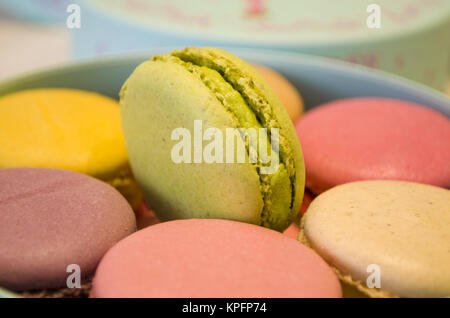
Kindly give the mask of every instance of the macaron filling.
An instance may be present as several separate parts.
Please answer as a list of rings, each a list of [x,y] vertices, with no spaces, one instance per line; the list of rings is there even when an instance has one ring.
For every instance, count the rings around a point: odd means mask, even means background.
[[[231,61],[225,57],[217,55],[212,52],[193,48],[187,48],[183,50],[175,50],[170,54],[178,57],[184,61],[187,61],[197,65],[205,66],[215,70],[237,91],[238,91],[247,104],[251,109],[263,127],[270,128],[281,128],[273,109],[264,95],[256,86],[251,76],[247,74],[240,68]],[[291,208],[295,197],[295,168],[292,152],[284,132],[280,130],[279,146],[280,154],[280,160],[285,166],[291,180],[292,188],[292,193]]]
[[[234,84],[236,80],[232,81],[228,80],[228,77],[221,73],[219,68],[211,67],[205,63],[196,63],[196,60],[187,58],[175,51],[171,55],[167,54],[159,56],[154,56],[151,60],[179,64],[191,73],[198,77],[208,89],[210,89],[217,99],[231,115],[236,124],[236,127],[245,128],[280,128],[276,120],[264,115],[268,111],[272,112],[267,102],[264,105],[265,97],[256,97],[257,92],[253,92],[250,88],[243,90],[236,89]],[[292,161],[286,160],[288,151],[282,142],[283,141],[280,131],[280,163],[276,173],[270,174],[264,174],[260,171],[263,164],[258,160],[253,164],[259,176],[260,182],[260,189],[264,204],[260,217],[260,224],[280,231],[284,230],[291,222],[293,200],[295,196],[293,182],[290,177],[295,178],[295,173]],[[270,141],[270,129],[268,129],[267,136],[267,145],[270,150],[272,147]],[[251,147],[247,138],[243,136],[248,154]],[[291,174],[286,168],[286,163],[290,163]],[[248,81],[254,86],[250,78]],[[254,103],[252,107],[249,102]]]

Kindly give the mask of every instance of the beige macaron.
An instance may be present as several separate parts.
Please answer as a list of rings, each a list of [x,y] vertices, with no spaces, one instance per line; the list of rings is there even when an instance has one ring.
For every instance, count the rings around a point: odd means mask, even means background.
[[[450,97],[450,80],[448,81],[447,81],[445,89],[445,93]]]
[[[299,240],[313,248],[333,267],[343,283],[352,286],[361,292],[372,297],[450,297],[450,190],[429,185],[408,182],[383,180],[354,182],[337,186],[323,193],[313,200],[302,220]]]
[[[278,72],[268,67],[255,64],[251,64],[257,71],[266,81],[270,85],[277,95],[286,109],[292,121],[294,122],[300,117],[303,112],[304,108],[304,103],[302,97],[298,91],[292,83],[288,79]]]

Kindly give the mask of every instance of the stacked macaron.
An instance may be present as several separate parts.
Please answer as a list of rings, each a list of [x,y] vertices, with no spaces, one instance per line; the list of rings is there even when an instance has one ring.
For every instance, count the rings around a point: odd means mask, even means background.
[[[141,203],[141,193],[132,175],[121,129],[119,104],[114,100],[96,93],[71,89],[59,89],[45,88],[16,92],[0,97],[0,209],[0,286],[19,292],[23,295],[35,297],[79,297],[89,295],[90,283],[96,267],[104,253],[118,241],[136,230],[136,220],[131,205],[136,209]],[[78,270],[76,282],[82,288],[70,289],[66,280],[71,270]]]

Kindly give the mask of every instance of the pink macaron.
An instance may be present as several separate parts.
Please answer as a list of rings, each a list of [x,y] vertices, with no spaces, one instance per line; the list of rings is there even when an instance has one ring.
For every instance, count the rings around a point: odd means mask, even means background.
[[[165,222],[148,227],[124,239],[109,250],[100,263],[94,278],[92,297],[205,297],[210,298],[236,297],[342,297],[341,287],[337,278],[332,269],[310,248],[275,231],[258,226],[234,221],[211,219],[191,219]]]
[[[386,179],[410,181],[434,185],[446,188],[450,188],[450,120],[444,115],[424,106],[409,102],[393,99],[368,97],[338,100],[320,106],[308,112],[296,122],[296,128],[303,151],[306,169],[306,185],[313,193],[318,194],[336,185],[353,181],[375,179]]]

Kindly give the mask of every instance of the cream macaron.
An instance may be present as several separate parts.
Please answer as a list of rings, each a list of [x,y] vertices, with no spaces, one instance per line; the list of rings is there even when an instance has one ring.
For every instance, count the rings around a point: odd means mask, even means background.
[[[364,294],[373,297],[450,297],[450,190],[429,185],[399,181],[383,181],[377,180],[353,182],[337,186],[323,193],[313,200],[302,220],[299,240],[316,250],[334,269],[343,283],[354,287]]]

